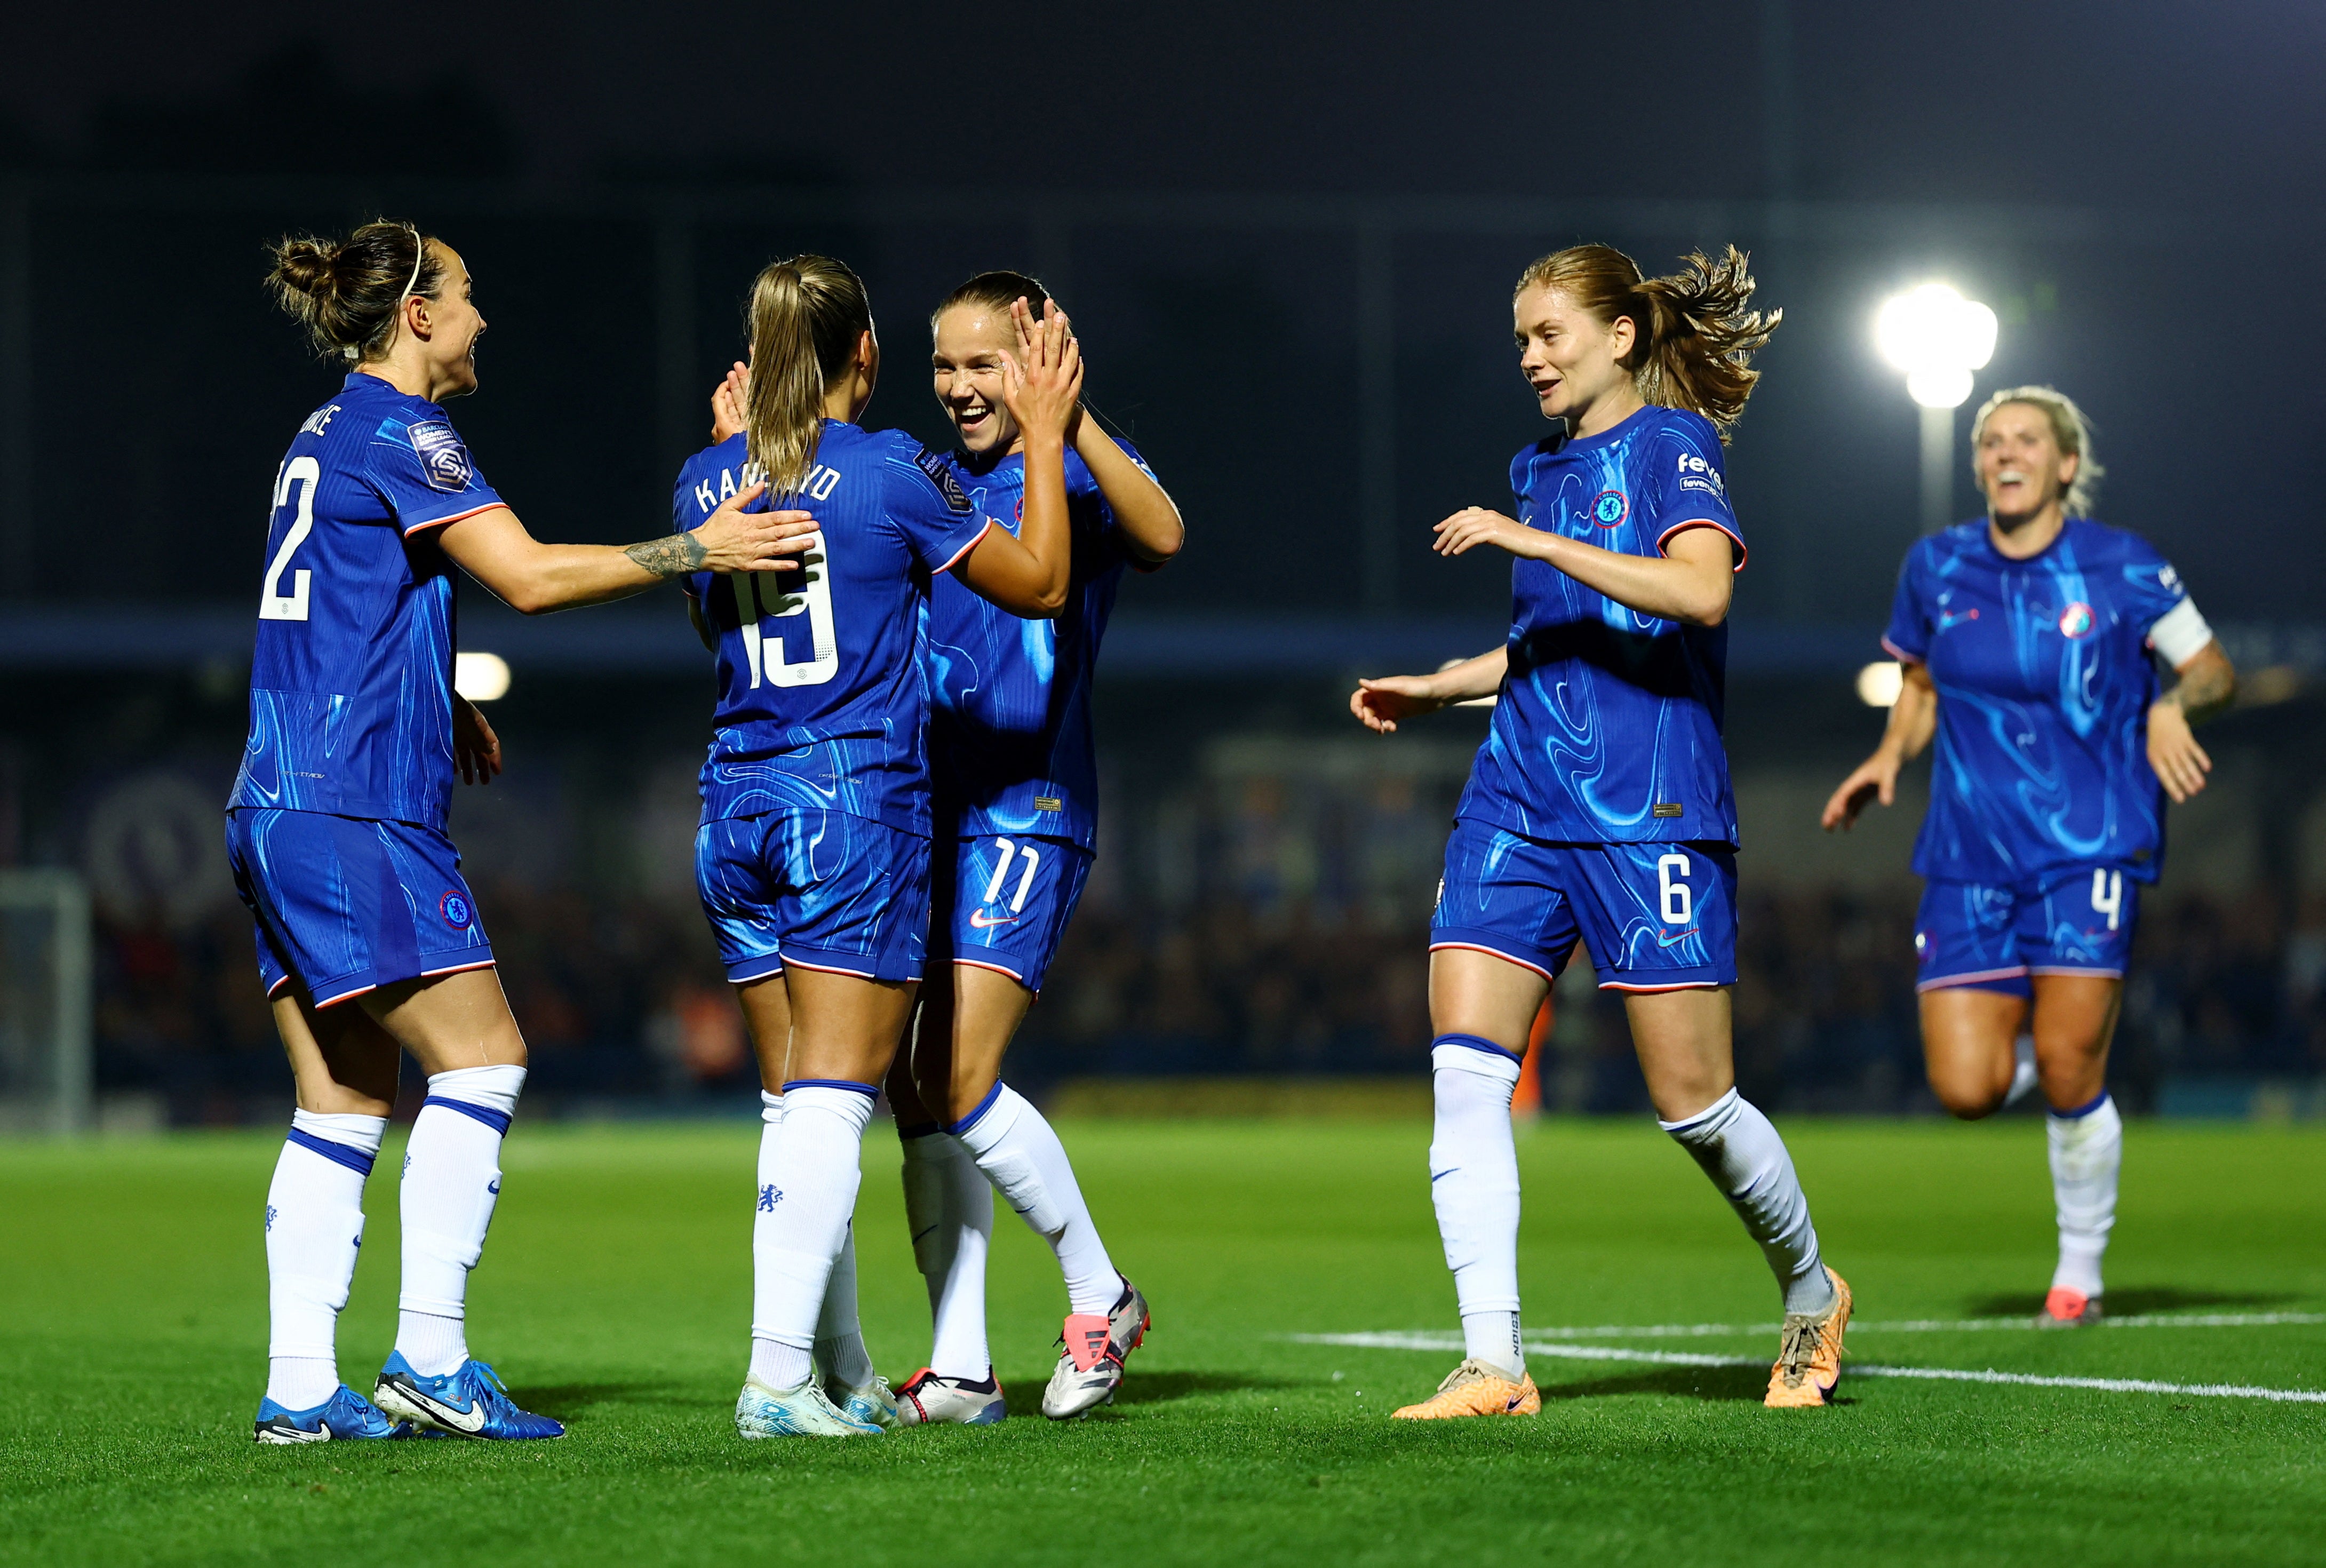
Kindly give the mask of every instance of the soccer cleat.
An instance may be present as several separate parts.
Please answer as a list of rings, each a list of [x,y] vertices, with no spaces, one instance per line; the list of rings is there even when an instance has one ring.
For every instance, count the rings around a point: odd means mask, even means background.
[[[930,1368],[923,1367],[897,1394],[897,1419],[899,1424],[957,1423],[970,1425],[996,1424],[1007,1418],[1003,1390],[991,1372],[982,1383],[935,1375]]]
[[[848,1418],[889,1431],[901,1423],[898,1398],[886,1379],[875,1372],[868,1383],[851,1387],[825,1383],[826,1398]]]
[[[885,1435],[883,1426],[857,1418],[835,1406],[814,1377],[792,1389],[777,1389],[756,1377],[748,1377],[736,1405],[735,1423],[740,1437],[751,1440],[787,1436],[837,1437]]]
[[[2042,1309],[2034,1319],[2034,1326],[2040,1329],[2066,1329],[2097,1325],[2102,1319],[2101,1299],[2098,1295],[2088,1296],[2070,1288],[2055,1286],[2048,1292]]]
[[[1396,1409],[1391,1418],[1405,1420],[1431,1420],[1474,1416],[1537,1414],[1540,1409],[1540,1393],[1529,1375],[1513,1381],[1500,1370],[1474,1358],[1465,1360],[1441,1382],[1436,1394],[1423,1402]]]
[[[1147,1300],[1124,1276],[1122,1293],[1108,1314],[1069,1314],[1059,1339],[1065,1349],[1043,1396],[1042,1408],[1046,1416],[1056,1421],[1081,1415],[1102,1404],[1111,1404],[1124,1377],[1124,1361],[1140,1344],[1152,1321]]]
[[[1839,1381],[1844,1333],[1853,1308],[1852,1295],[1847,1282],[1828,1267],[1824,1271],[1835,1290],[1835,1302],[1822,1314],[1787,1313],[1782,1330],[1780,1357],[1773,1367],[1763,1403],[1769,1409],[1824,1405]]]
[[[393,1420],[355,1390],[342,1384],[326,1403],[304,1411],[290,1411],[270,1398],[263,1399],[255,1422],[254,1441],[263,1444],[313,1443],[332,1441],[398,1439],[412,1435],[410,1423]]]
[[[392,1353],[383,1369],[373,1398],[384,1412],[411,1420],[421,1435],[442,1435],[484,1440],[512,1441],[551,1439],[563,1436],[566,1429],[557,1420],[520,1410],[489,1365],[470,1358],[450,1374],[428,1377],[415,1373],[399,1351]]]

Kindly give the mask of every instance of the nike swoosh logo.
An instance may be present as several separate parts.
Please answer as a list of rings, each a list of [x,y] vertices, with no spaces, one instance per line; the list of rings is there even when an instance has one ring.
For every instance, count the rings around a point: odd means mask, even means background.
[[[461,1432],[473,1433],[480,1430],[486,1420],[486,1414],[480,1403],[473,1404],[468,1411],[461,1411],[430,1396],[409,1383],[391,1385],[404,1399],[421,1406],[433,1419]]]
[[[1658,938],[1660,945],[1667,947],[1691,936],[1698,934],[1700,928],[1691,928],[1687,930],[1668,937],[1660,935]]]
[[[972,912],[970,918],[970,923],[974,929],[985,929],[1011,923],[1019,917],[1013,916],[998,919],[989,918],[981,910]]]

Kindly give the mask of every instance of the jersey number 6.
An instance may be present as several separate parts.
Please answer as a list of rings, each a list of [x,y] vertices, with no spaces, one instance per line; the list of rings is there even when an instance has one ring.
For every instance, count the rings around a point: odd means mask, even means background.
[[[289,460],[279,472],[274,498],[274,510],[279,513],[287,502],[293,486],[302,486],[296,515],[272,559],[263,586],[259,620],[305,621],[310,619],[311,571],[302,567],[293,574],[293,591],[288,596],[280,593],[281,580],[291,558],[312,530],[315,490],[320,479],[320,464],[314,456],[304,455]]]
[[[1679,926],[1687,925],[1692,917],[1692,893],[1685,882],[1675,882],[1671,876],[1675,871],[1684,879],[1691,870],[1689,856],[1675,853],[1661,855],[1657,863],[1661,918],[1666,924]]]
[[[786,593],[775,585],[773,574],[739,573],[730,575],[752,690],[765,684],[781,686],[806,686],[833,681],[839,669],[825,542],[820,533],[809,552],[795,558],[806,581],[800,593]],[[786,662],[784,636],[763,639],[760,620],[796,617],[806,612],[809,658],[802,662]]]

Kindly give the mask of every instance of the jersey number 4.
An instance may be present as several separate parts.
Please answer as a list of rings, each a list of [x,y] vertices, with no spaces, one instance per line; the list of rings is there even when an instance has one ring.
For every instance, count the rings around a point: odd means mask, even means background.
[[[293,487],[299,487],[299,500],[295,516],[271,560],[263,586],[259,616],[260,620],[306,621],[310,617],[311,571],[302,567],[293,573],[293,592],[284,594],[280,584],[292,557],[312,530],[315,490],[320,480],[320,464],[313,456],[301,456],[289,460],[279,472],[274,498],[274,511],[278,515],[288,502]]]
[[[800,573],[783,574],[789,580],[804,575],[807,580],[798,593],[784,593],[773,573],[738,573],[730,575],[738,611],[739,625],[752,690],[763,686],[800,686],[821,685],[834,680],[839,669],[826,549],[820,533],[809,552],[799,556]],[[785,637],[764,637],[760,621],[796,617],[805,613],[807,620],[807,659],[786,662]]]

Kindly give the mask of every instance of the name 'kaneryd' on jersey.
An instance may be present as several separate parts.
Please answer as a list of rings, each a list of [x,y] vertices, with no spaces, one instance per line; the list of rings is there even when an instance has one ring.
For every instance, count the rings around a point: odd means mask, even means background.
[[[1738,829],[1722,734],[1727,630],[1684,624],[1633,611],[1544,562],[1521,558],[1512,563],[1513,618],[1507,642],[1508,670],[1493,719],[1456,814],[1541,841],[1594,843],[1696,841],[1735,845]],[[1741,571],[1745,547],[1727,496],[1719,436],[1709,421],[1691,412],[1649,406],[1599,435],[1569,441],[1556,434],[1520,452],[1511,469],[1521,523],[1623,554],[1657,557],[1670,540],[1691,527],[1712,527],[1731,537]]]
[[[1916,846],[1912,869],[1927,879],[2035,887],[2059,874],[2108,864],[2142,882],[2156,879],[2163,854],[2163,789],[2146,757],[2146,716],[2159,688],[2148,640],[2169,614],[2196,615],[2178,573],[2139,536],[2087,519],[2070,519],[2044,552],[2014,561],[1994,549],[1986,519],[1976,519],[1917,542],[1903,566],[1884,645],[1900,658],[1926,665],[1940,699],[1931,799]]]
[[[954,481],[945,461],[900,432],[868,432],[850,423],[825,420],[811,471],[799,495],[771,503],[813,512],[820,535],[798,572],[693,574],[686,588],[717,639],[717,730],[701,778],[705,822],[799,807],[835,810],[925,835],[930,832],[924,616],[932,580],[959,563],[991,524]],[[698,527],[724,499],[756,481],[740,434],[687,460],[674,493],[675,524],[683,532]]]
[[[1066,452],[1065,473],[1073,554],[1068,601],[1056,620],[1022,619],[991,603],[957,581],[941,578],[933,587],[929,612],[929,658],[932,684],[931,761],[942,834],[1051,835],[1094,848],[1098,788],[1090,699],[1095,662],[1128,556],[1097,481],[1079,454]],[[982,472],[952,453],[953,473],[979,511],[1015,534],[1023,524],[1025,473],[1022,457],[1005,457]],[[1145,469],[1136,451],[1122,442],[1123,450]]]
[[[228,806],[305,810],[444,828],[455,766],[451,729],[453,583],[435,529],[505,503],[480,476],[441,406],[360,371],[302,425],[277,473],[272,499],[253,663],[247,744]]]

